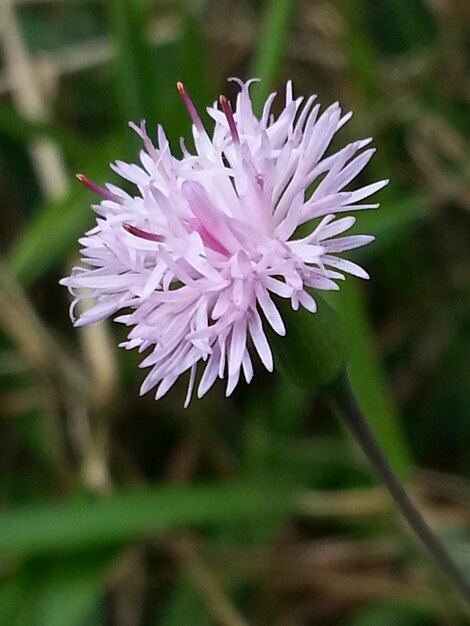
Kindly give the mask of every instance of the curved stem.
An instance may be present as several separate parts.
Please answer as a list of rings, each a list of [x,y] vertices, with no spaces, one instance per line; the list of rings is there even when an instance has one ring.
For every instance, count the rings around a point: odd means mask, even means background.
[[[427,524],[421,514],[411,501],[383,453],[373,433],[363,415],[353,395],[346,374],[329,388],[329,395],[338,413],[360,446],[375,472],[389,492],[402,515],[429,553],[445,573],[469,608],[470,606],[470,583],[458,567],[443,545]]]

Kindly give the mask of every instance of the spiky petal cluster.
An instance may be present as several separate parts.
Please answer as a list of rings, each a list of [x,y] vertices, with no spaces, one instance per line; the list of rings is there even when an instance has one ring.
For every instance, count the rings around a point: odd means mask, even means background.
[[[117,161],[111,168],[138,188],[134,196],[111,184],[102,189],[81,176],[82,182],[102,197],[94,209],[98,215],[95,226],[81,239],[83,267],[74,268],[71,276],[62,280],[75,297],[70,313],[76,326],[89,325],[124,310],[116,320],[132,327],[124,347],[149,351],[140,366],[151,368],[141,388],[142,394],[157,386],[156,399],[164,395],[183,372],[191,371],[186,404],[192,394],[198,364],[202,373],[196,390],[199,397],[206,393],[218,377],[227,377],[227,396],[235,389],[242,371],[248,383],[254,374],[248,346],[249,337],[264,366],[271,371],[274,363],[265,331],[267,322],[278,335],[285,335],[285,327],[272,296],[289,299],[294,310],[302,306],[315,313],[316,305],[309,289],[336,290],[345,272],[367,279],[365,270],[337,254],[365,245],[374,238],[363,235],[342,236],[353,224],[356,218],[336,215],[379,205],[360,203],[388,183],[384,180],[349,192],[349,183],[362,171],[374,152],[368,139],[352,143],[328,156],[324,156],[334,135],[350,119],[350,114],[343,115],[337,102],[322,112],[313,95],[306,100],[293,97],[291,83],[287,83],[284,109],[276,119],[270,112],[275,93],[267,99],[260,120],[253,113],[248,83],[237,82],[240,88],[234,112],[225,96],[206,110],[215,123],[212,137],[207,133],[182,84],[178,88],[192,121],[195,153],[191,154],[182,142],[182,158],[172,156],[163,128],[158,128],[156,146],[150,140],[143,121],[139,127],[130,124],[144,142],[139,165]],[[74,306],[85,298],[92,298],[93,304],[75,320]],[[308,235],[298,236],[299,226],[306,224]]]

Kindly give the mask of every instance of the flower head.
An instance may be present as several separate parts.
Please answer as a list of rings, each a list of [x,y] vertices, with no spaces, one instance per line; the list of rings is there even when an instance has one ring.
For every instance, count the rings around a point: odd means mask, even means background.
[[[187,405],[195,383],[198,365],[202,373],[196,389],[199,398],[220,378],[227,377],[227,396],[235,389],[242,371],[247,382],[253,378],[253,366],[248,346],[249,338],[266,369],[273,370],[272,354],[265,331],[267,323],[277,335],[285,335],[285,327],[272,295],[289,300],[294,310],[303,307],[314,313],[317,307],[311,290],[336,290],[345,272],[367,279],[366,271],[337,254],[367,244],[374,238],[366,235],[342,235],[355,223],[355,218],[336,215],[379,205],[360,203],[388,183],[384,180],[350,191],[345,189],[367,164],[375,150],[366,148],[371,139],[354,142],[328,156],[324,156],[334,135],[352,116],[343,114],[337,102],[322,112],[314,97],[294,99],[291,82],[287,83],[284,108],[277,119],[270,113],[275,94],[268,97],[260,120],[254,115],[249,93],[249,84],[237,80],[240,89],[234,111],[224,96],[206,111],[215,123],[210,137],[181,82],[177,86],[192,121],[195,151],[193,155],[181,141],[181,158],[172,155],[163,129],[158,126],[156,146],[148,136],[145,124],[131,125],[144,142],[139,165],[118,161],[111,166],[120,176],[137,186],[134,196],[109,183],[104,189],[79,176],[82,182],[102,198],[93,208],[97,214],[96,225],[81,239],[83,267],[75,267],[71,276],[61,280],[75,297],[70,312],[76,326],[89,325],[121,312],[115,319],[131,327],[125,347],[148,352],[140,366],[151,369],[141,388],[142,394],[156,387],[156,399],[162,397],[185,371],[190,371]],[[76,319],[73,313],[76,303],[90,297],[94,303]],[[302,224],[309,234],[298,234]]]

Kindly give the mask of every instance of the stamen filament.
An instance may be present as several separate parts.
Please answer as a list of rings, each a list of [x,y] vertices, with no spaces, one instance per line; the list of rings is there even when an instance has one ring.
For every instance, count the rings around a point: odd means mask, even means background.
[[[190,98],[182,82],[178,81],[177,84],[177,88],[189,115],[195,127],[200,131],[204,130],[202,122],[191,99]]]
[[[128,223],[124,223],[123,226],[124,230],[137,237],[147,240],[155,242],[163,242],[163,237],[156,234],[150,233]]]
[[[119,201],[118,197],[107,189],[96,184],[91,181],[84,174],[78,173],[76,175],[77,180],[93,193],[100,196],[104,199],[108,200]]]
[[[227,120],[232,137],[234,143],[239,144],[240,142],[238,131],[229,100],[223,95],[220,95],[219,100],[220,103]]]

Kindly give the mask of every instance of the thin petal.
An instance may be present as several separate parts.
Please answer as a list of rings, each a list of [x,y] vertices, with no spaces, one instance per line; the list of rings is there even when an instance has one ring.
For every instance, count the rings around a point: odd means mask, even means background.
[[[259,282],[255,287],[255,291],[257,298],[259,304],[268,322],[276,333],[282,336],[284,336],[286,332],[284,324],[278,310],[277,309],[268,292]]]
[[[254,309],[248,321],[248,326],[250,334],[257,352],[263,364],[268,371],[273,372],[273,359],[271,350],[262,326],[262,322],[259,313]]]
[[[234,324],[231,336],[228,361],[228,367],[229,377],[235,378],[234,377],[237,371],[239,372],[241,365],[244,352],[246,348],[246,343],[247,321],[245,317],[243,317]]]
[[[187,408],[190,402],[194,386],[197,368],[196,365],[193,365],[190,372],[190,378],[188,386],[187,393],[184,404],[184,408]]]
[[[366,235],[354,235],[323,242],[328,252],[340,252],[357,248],[368,244],[376,238],[374,236]]]
[[[197,395],[200,399],[213,385],[218,375],[220,359],[220,350],[216,347],[209,358],[203,374],[200,381],[198,388]]]

